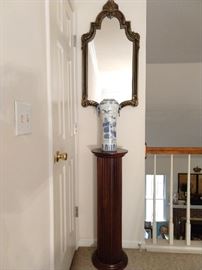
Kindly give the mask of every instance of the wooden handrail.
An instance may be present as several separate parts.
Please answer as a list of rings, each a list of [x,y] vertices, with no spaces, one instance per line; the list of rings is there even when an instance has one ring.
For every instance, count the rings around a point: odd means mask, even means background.
[[[202,155],[202,147],[150,147],[146,146],[146,154],[165,154],[169,155],[174,154],[195,154]]]

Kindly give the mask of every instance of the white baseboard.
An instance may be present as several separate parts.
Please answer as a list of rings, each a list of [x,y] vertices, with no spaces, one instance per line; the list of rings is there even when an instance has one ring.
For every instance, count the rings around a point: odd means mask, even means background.
[[[96,246],[96,240],[94,239],[80,239],[78,242],[78,247],[92,247]]]
[[[143,241],[124,241],[123,239],[123,248],[138,249],[144,249],[148,251],[149,252],[159,252],[178,253],[185,253],[202,254],[202,245],[194,246],[175,245],[167,245],[155,244],[157,245],[152,244],[148,244]],[[96,245],[96,240],[94,239],[80,239],[78,243],[78,247],[95,247]]]
[[[141,248],[145,248],[145,243],[140,241],[123,241],[123,245],[122,243],[123,248],[135,248],[133,249]],[[78,243],[78,247],[92,247],[96,246],[97,241],[94,239],[80,239]]]
[[[123,249],[124,248],[139,249],[144,249],[145,247],[145,242],[141,241],[126,241],[128,240],[122,242]]]
[[[198,254],[202,254],[202,247],[186,246],[177,246],[171,245],[173,246],[166,245],[168,246],[162,245],[145,245],[145,249],[149,252],[158,252],[175,253],[181,253]]]

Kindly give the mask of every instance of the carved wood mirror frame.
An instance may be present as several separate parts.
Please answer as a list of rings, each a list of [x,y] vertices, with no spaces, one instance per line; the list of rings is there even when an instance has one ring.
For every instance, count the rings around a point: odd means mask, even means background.
[[[139,44],[140,38],[139,34],[132,31],[131,28],[131,22],[126,20],[124,14],[119,10],[119,6],[112,0],[108,0],[108,2],[103,6],[103,10],[97,15],[95,22],[91,22],[90,31],[87,33],[83,34],[81,39],[82,45],[82,101],[81,103],[83,107],[92,106],[98,107],[98,102],[92,100],[88,100],[88,43],[93,40],[96,34],[96,30],[100,30],[102,23],[103,19],[107,17],[111,19],[113,17],[117,18],[120,24],[120,29],[124,29],[126,36],[133,44],[132,67],[132,87],[131,100],[127,100],[120,103],[120,109],[128,105],[133,106],[138,106],[138,93],[137,89],[138,83],[138,60]]]

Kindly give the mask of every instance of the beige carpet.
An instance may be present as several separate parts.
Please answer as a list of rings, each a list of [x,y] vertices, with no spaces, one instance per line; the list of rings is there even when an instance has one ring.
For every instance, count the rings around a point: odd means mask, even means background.
[[[202,270],[202,255],[183,254],[161,253],[150,252],[142,251],[132,249],[128,249],[124,251],[127,253],[129,261],[126,270]],[[71,270],[95,270],[91,262],[91,256],[93,252],[94,248],[79,248],[75,255],[72,266]]]

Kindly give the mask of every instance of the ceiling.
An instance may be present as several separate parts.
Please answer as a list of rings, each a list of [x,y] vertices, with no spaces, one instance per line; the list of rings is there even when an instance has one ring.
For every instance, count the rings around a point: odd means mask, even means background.
[[[147,63],[167,63],[202,62],[202,0],[147,0]]]

